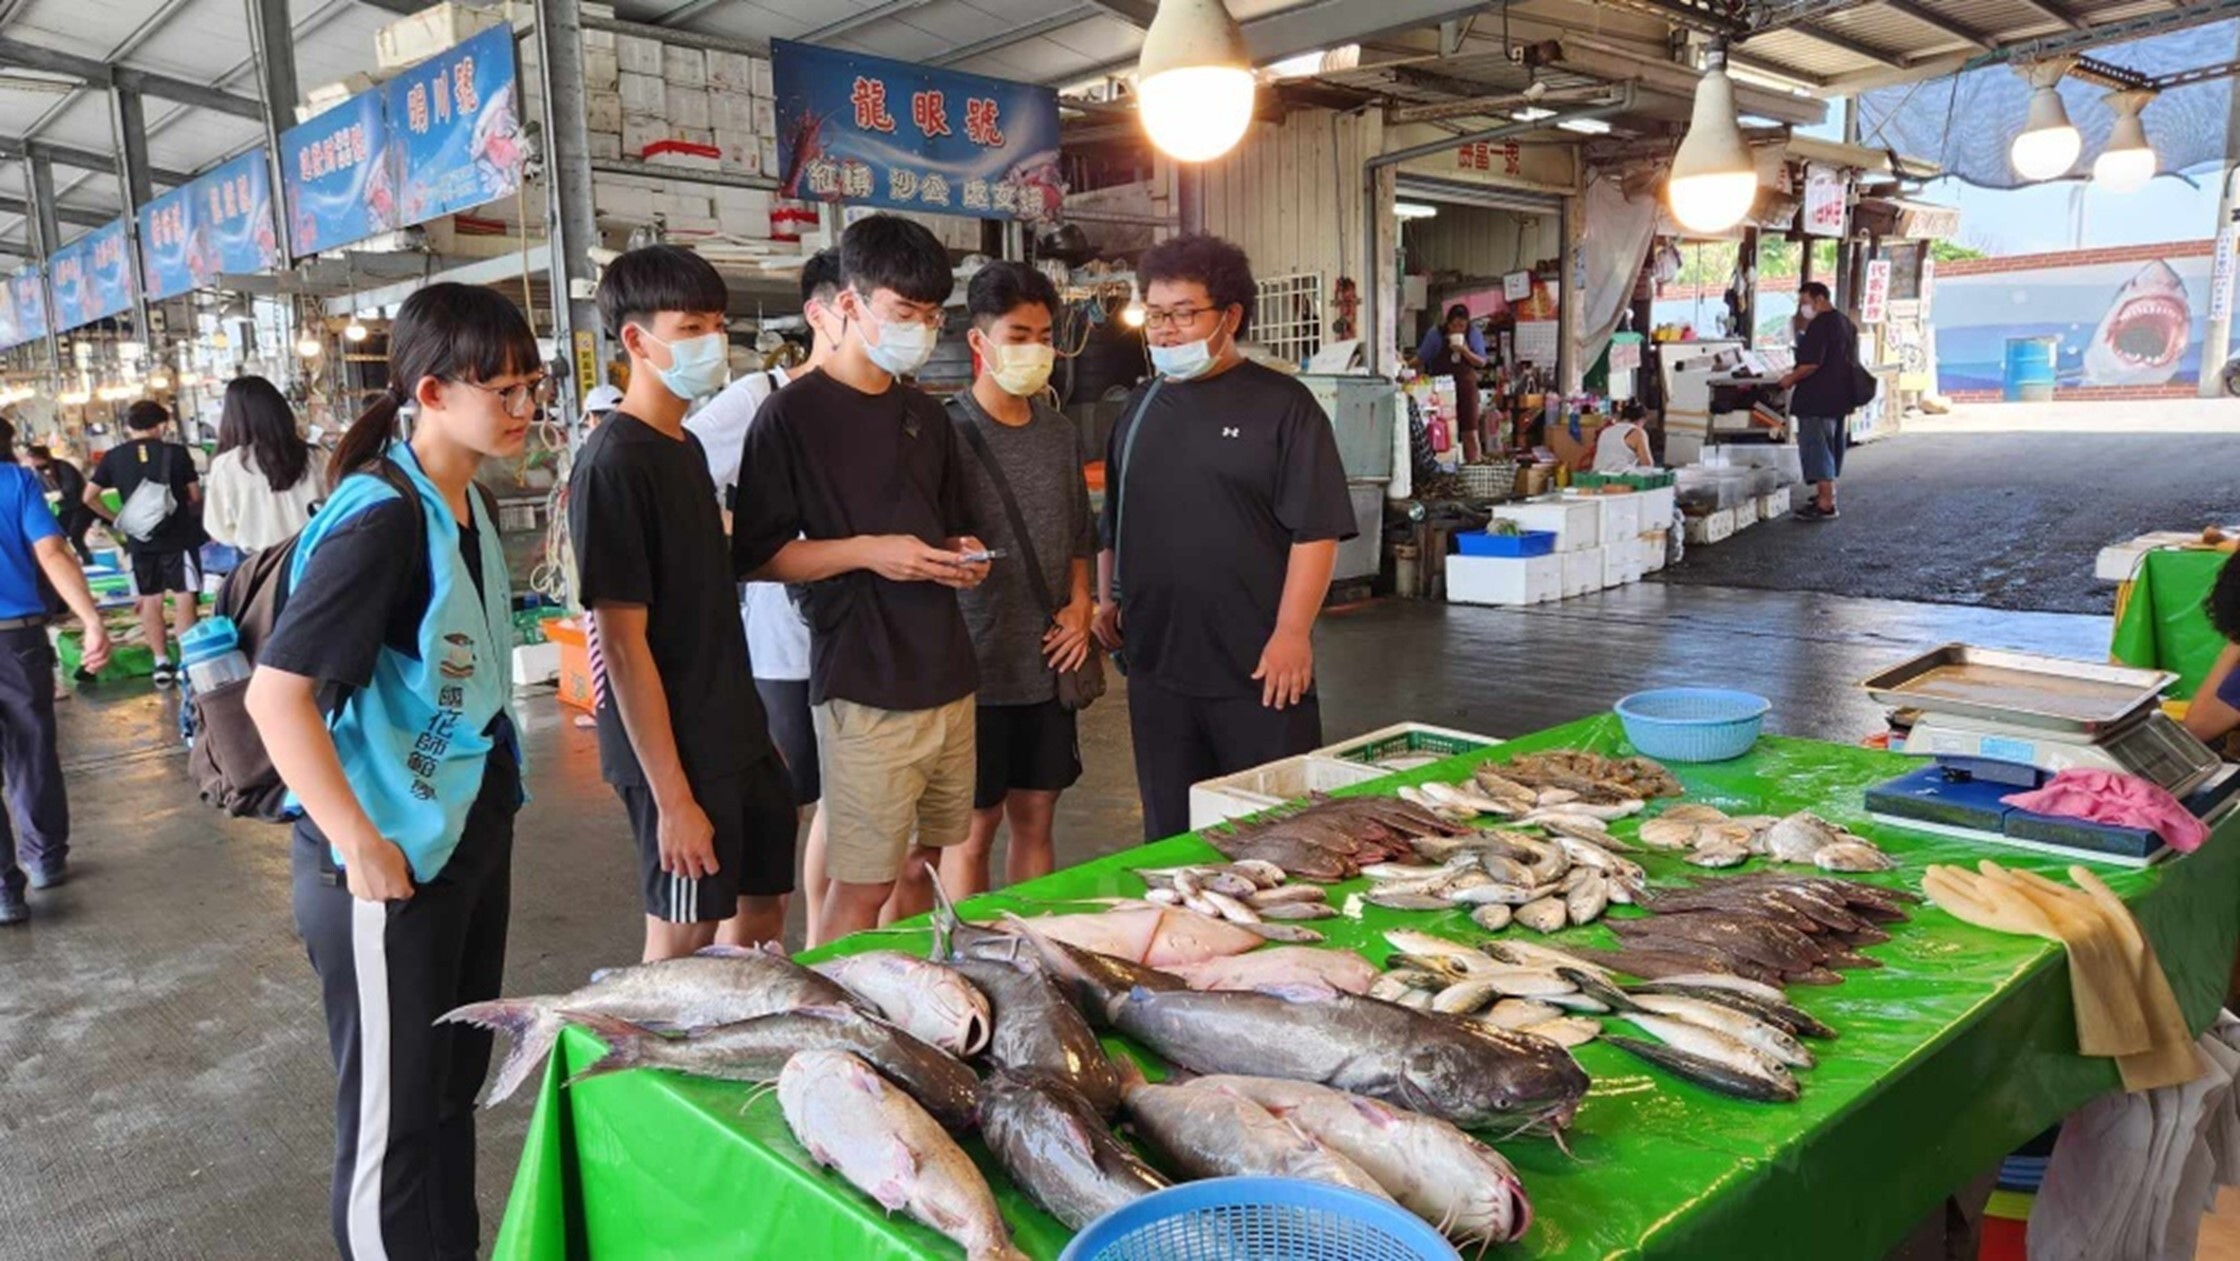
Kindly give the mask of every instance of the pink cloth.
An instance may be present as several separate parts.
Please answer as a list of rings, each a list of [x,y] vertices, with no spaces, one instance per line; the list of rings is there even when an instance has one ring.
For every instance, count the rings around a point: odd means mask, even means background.
[[[2140,777],[2093,769],[2073,769],[2062,771],[2037,790],[2005,796],[2001,803],[2034,813],[2150,830],[2160,836],[2166,844],[2184,853],[2196,850],[2207,837],[2207,828],[2168,791]]]

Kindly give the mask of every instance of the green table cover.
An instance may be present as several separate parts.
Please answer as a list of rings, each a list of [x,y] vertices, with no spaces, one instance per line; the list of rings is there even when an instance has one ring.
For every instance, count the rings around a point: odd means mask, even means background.
[[[2112,1063],[2078,1057],[2064,959],[2056,945],[1974,929],[1927,905],[1870,954],[1887,964],[1829,988],[1793,987],[1791,998],[1839,1029],[1793,1105],[1761,1105],[1718,1097],[1594,1042],[1575,1052],[1595,1083],[1562,1152],[1544,1138],[1503,1142],[1537,1208],[1531,1234],[1503,1254],[1535,1258],[1880,1256],[1952,1191],[2080,1105],[2119,1084]],[[495,1253],[500,1258],[686,1256],[884,1261],[962,1255],[956,1246],[816,1168],[786,1130],[774,1097],[755,1088],[648,1072],[616,1074],[562,1090],[560,1080],[599,1054],[595,1038],[571,1028],[547,1072]],[[1742,814],[1812,809],[1878,840],[1904,864],[1885,878],[1916,888],[1922,865],[1984,857],[2052,873],[2063,865],[2028,853],[1868,825],[1861,790],[1914,765],[1900,755],[1820,742],[1769,737],[1736,762],[1674,768],[1694,800]],[[2240,825],[2224,826],[2202,851],[2148,872],[2100,871],[2130,901],[2162,958],[2191,1026],[2203,1029],[2221,1004],[2240,926]],[[1214,851],[1189,835],[1071,869],[967,903],[966,911],[1084,909],[1070,900],[1140,892],[1127,868],[1207,859]],[[1350,791],[1382,791],[1530,749],[1568,747],[1629,753],[1615,719],[1588,719]],[[1384,959],[1381,930],[1403,924],[1467,938],[1476,931],[1462,914],[1385,911],[1332,891],[1348,914],[1317,923],[1335,944]],[[1015,1190],[975,1141],[970,1141],[1025,1252],[1044,1259],[1061,1252],[1069,1233]],[[917,928],[860,934],[817,953],[926,948],[928,934]],[[1641,855],[1654,881],[1700,873],[1666,854]],[[1607,927],[1571,928],[1557,939],[1612,945]]]
[[[2227,641],[2210,623],[2203,608],[2204,600],[2231,554],[2210,550],[2159,550],[2145,554],[2132,580],[2132,592],[2113,631],[2109,653],[2115,660],[2128,665],[2172,671],[2180,676],[2168,693],[2173,699],[2189,699],[2200,686]]]

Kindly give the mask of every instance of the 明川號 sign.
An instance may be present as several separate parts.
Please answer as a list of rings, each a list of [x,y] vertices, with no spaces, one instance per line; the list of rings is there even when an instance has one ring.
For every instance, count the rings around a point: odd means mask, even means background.
[[[400,203],[399,224],[415,224],[514,195],[520,184],[522,149],[516,102],[514,40],[510,26],[500,24],[402,72],[382,87],[389,130],[395,143]]]
[[[252,274],[271,270],[280,260],[271,202],[271,184],[265,149],[259,148],[229,161],[142,206],[139,211],[142,279],[149,300],[159,300],[216,284],[221,273]]]
[[[988,218],[1040,221],[1055,218],[1063,202],[1056,96],[1051,89],[786,41],[772,41],[781,194],[789,197]]]

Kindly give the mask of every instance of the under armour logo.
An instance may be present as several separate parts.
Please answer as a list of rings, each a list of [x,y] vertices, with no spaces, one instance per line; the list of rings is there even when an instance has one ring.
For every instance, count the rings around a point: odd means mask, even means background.
[[[1241,429],[1236,427],[1224,427],[1221,432],[1223,437],[1229,439],[1234,439],[1241,436]]]

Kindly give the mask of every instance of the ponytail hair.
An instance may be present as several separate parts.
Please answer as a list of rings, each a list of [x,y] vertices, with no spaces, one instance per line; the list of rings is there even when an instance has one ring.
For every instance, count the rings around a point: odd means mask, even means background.
[[[345,476],[377,465],[395,436],[398,416],[424,378],[480,384],[506,375],[533,371],[541,363],[535,336],[526,318],[511,300],[488,288],[445,282],[421,288],[404,301],[389,333],[388,389],[347,427],[338,442],[328,467],[328,485],[338,485]]]

